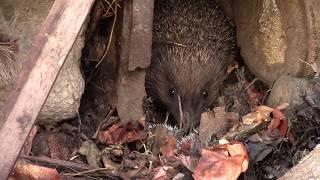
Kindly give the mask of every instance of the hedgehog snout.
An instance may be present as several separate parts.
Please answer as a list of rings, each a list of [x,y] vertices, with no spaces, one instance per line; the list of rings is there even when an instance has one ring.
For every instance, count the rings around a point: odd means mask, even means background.
[[[195,128],[199,125],[201,114],[200,112],[196,112],[198,111],[190,105],[192,104],[186,103],[182,104],[181,98],[178,94],[177,98],[178,100],[178,119],[176,114],[177,126],[185,133],[189,133]]]

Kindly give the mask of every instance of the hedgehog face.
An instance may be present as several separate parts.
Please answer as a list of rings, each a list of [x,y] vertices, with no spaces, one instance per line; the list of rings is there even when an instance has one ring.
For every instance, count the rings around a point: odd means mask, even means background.
[[[158,101],[174,118],[176,125],[185,130],[190,130],[199,125],[201,114],[207,108],[216,100],[217,96],[218,90],[223,80],[225,73],[225,66],[220,59],[220,58],[208,53],[207,49],[195,49],[171,46],[159,46],[153,50],[152,61],[146,76],[146,91],[148,95],[152,97],[154,101]]]
[[[167,109],[170,114],[174,117],[175,123],[178,127],[186,131],[189,131],[198,126],[200,122],[201,114],[215,99],[211,98],[212,96],[209,97],[209,91],[205,90],[204,89],[195,93],[188,95],[184,95],[183,93],[179,93],[180,88],[174,89],[176,88],[169,88],[166,95],[160,93],[160,99]]]

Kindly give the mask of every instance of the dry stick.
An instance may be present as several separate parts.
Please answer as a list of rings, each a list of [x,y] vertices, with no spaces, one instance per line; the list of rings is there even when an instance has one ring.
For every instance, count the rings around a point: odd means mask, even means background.
[[[1,141],[0,146],[0,179],[6,179],[10,172],[37,117],[46,100],[48,95],[67,56],[80,30],[82,25],[90,10],[95,0],[87,0],[83,1],[75,0],[55,0],[55,1],[40,31],[36,37],[31,50],[25,64],[22,69],[14,89],[4,104],[6,104],[0,112],[0,137]]]
[[[61,168],[69,171],[71,170],[75,172],[76,173],[65,173],[62,175],[71,176],[88,176],[91,174],[90,173],[108,170],[110,170],[110,168],[94,168],[85,164],[78,163],[67,161],[57,159],[53,159],[46,157],[41,157],[24,155],[20,157],[22,158],[31,161],[31,162],[43,165],[49,167]],[[110,172],[108,172],[109,174],[109,176],[118,176],[118,175],[117,171],[115,174]],[[106,175],[105,172],[101,172],[100,174],[96,174],[101,176]]]
[[[108,42],[107,47],[104,52],[104,53],[100,59],[98,61],[97,66],[96,64],[95,69],[98,68],[98,67],[102,62],[110,48],[114,29],[117,17],[117,12],[116,12],[118,4],[115,0],[113,0],[111,4],[107,1],[105,1],[109,4],[109,8],[108,6],[107,12],[109,12],[110,9],[115,9],[111,7],[115,1],[116,5],[115,5],[116,7],[114,13],[114,19],[112,24],[112,28],[109,35],[109,39]],[[91,71],[86,81],[86,84],[89,83],[95,72],[95,70],[94,70],[92,71]]]
[[[100,59],[96,66],[94,67],[96,68],[101,64],[105,57],[107,53],[108,52],[111,45],[111,41],[114,33],[113,34],[115,25],[117,18],[117,5],[115,5],[114,12],[114,19],[112,25],[111,31],[110,33],[108,42],[107,47],[105,50],[104,54],[103,55]]]
[[[46,157],[42,157],[32,156],[24,155],[20,157],[27,160],[28,160],[35,163],[47,164],[48,166],[63,167],[70,169],[70,168],[75,169],[79,171],[84,171],[91,170],[94,168],[84,164],[83,164],[67,161],[57,159],[53,159]]]
[[[118,3],[117,4],[116,0],[113,0],[110,4],[109,1],[105,0],[104,1],[109,5],[108,9],[107,9],[105,14],[101,16],[103,17],[101,18],[111,17],[112,15],[113,14],[109,12],[111,8],[112,9],[114,13],[114,8],[110,5],[113,5],[113,3],[116,3],[116,6],[120,7]]]
[[[101,0],[99,2],[99,3],[106,15],[108,12],[105,8]],[[102,14],[102,16],[103,16],[103,15]]]
[[[95,168],[97,169],[93,169],[89,170],[76,173],[66,173],[63,175],[70,176],[83,176],[87,175],[87,176],[91,175],[91,173],[99,172],[102,171],[113,170],[115,169],[105,168]],[[115,174],[109,174],[110,175],[108,176],[118,176],[118,173],[113,173]],[[103,175],[108,175],[107,173],[103,173]]]
[[[114,13],[116,11],[115,8],[112,7],[112,6],[115,1],[116,0],[112,0],[111,4],[108,0],[103,0],[108,4],[108,8],[106,12],[110,12],[109,11],[111,8]]]
[[[254,78],[247,86],[244,90],[244,92],[250,88],[258,79],[259,78]]]
[[[255,125],[249,129],[244,129],[238,132],[233,133],[229,133],[222,137],[221,139],[227,139],[229,141],[235,140],[238,141],[243,141],[245,140],[254,134],[258,132],[259,132],[264,129],[269,125],[271,121],[269,120],[263,120]]]

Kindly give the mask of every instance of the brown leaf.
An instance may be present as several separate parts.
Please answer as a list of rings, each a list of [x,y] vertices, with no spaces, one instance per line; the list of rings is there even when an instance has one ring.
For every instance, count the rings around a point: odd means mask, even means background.
[[[46,140],[50,151],[50,157],[54,158],[52,159],[57,159],[66,160],[68,159],[70,155],[70,151],[69,150],[66,146],[66,139],[65,135],[61,132],[62,133],[58,132],[57,133],[53,133],[49,134]]]
[[[83,142],[82,141],[81,147],[79,149],[79,153],[87,157],[86,158],[86,159],[89,165],[93,167],[98,168],[100,167],[99,162],[101,159],[101,152],[98,148],[95,143],[87,141]]]
[[[176,146],[177,142],[175,137],[173,136],[168,136],[164,142],[165,142],[160,148],[160,152],[161,152],[163,156],[174,156],[176,152]]]
[[[169,180],[169,178],[167,172],[167,170],[171,167],[163,166],[161,167],[159,167],[154,170],[155,171],[154,175],[152,179],[155,180]]]
[[[199,158],[198,157],[190,156],[186,156],[182,154],[180,154],[179,157],[180,160],[184,166],[188,168],[192,173],[198,164],[199,160]]]
[[[178,153],[187,154],[189,154],[193,149],[192,150],[194,141],[193,139],[187,139],[189,140],[184,140],[182,143],[181,141],[178,147]]]
[[[268,132],[272,132],[273,130],[278,129],[281,137],[285,137],[288,129],[288,122],[286,117],[280,110],[276,109],[274,109],[272,113],[273,113],[273,118],[269,126],[268,127]]]
[[[10,178],[12,178],[16,180],[26,180],[37,179],[56,180],[60,180],[61,178],[59,174],[56,170],[57,169],[48,168],[31,164],[29,164],[23,161],[18,161],[15,166],[13,171],[11,174]]]
[[[248,113],[248,114],[242,117],[242,120],[243,124],[249,125],[252,124],[257,121],[257,114],[259,113],[255,112],[251,112],[253,113]]]
[[[247,89],[248,99],[249,103],[253,106],[254,106],[258,105],[260,100],[263,96],[263,94],[257,91],[255,87],[256,86],[251,85],[253,86],[251,86]]]
[[[273,110],[274,109],[267,106],[261,105],[263,106],[259,106],[254,109],[254,112],[248,114],[242,117],[242,120],[244,124],[248,124],[249,125],[255,123],[261,122],[263,120],[270,118],[270,114]]]
[[[246,149],[242,143],[238,142],[234,142],[232,143],[215,146],[209,149],[203,149],[201,153],[201,158],[199,163],[195,170],[193,175],[194,179],[202,180],[203,179],[221,179],[236,180],[241,173],[246,171],[248,166],[248,162],[249,162],[247,153]]]
[[[164,126],[159,126],[155,128],[153,136],[154,137],[153,148],[152,146],[153,152],[156,156],[159,152],[160,151],[163,156],[173,156],[176,154],[177,148],[177,140],[175,136],[169,132],[169,130]]]
[[[128,143],[133,141],[145,139],[147,135],[147,132],[142,129],[135,129],[133,128],[131,123],[130,122],[126,124],[117,123],[113,125],[108,129],[99,133],[98,139],[99,141],[100,142],[104,144],[122,144],[126,142]]]
[[[237,114],[228,112],[225,112],[225,107],[221,106],[222,107],[217,107],[212,110],[214,111],[207,111],[201,114],[201,118],[199,130],[199,137],[202,144],[208,142],[208,141],[214,133],[218,138],[224,134],[231,128],[240,121],[237,119],[239,119]]]
[[[270,116],[270,114],[273,110],[273,108],[266,106],[263,105],[259,106],[255,108],[255,112],[259,113],[257,115],[257,122],[261,122],[261,121],[269,118]]]

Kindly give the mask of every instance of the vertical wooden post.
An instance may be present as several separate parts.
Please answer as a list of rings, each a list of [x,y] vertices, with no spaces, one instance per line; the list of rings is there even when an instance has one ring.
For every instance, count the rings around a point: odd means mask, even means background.
[[[40,31],[36,37],[32,48],[19,76],[14,89],[5,103],[4,107],[0,113],[0,137],[1,141],[0,146],[0,179],[6,179],[10,172],[31,129],[43,105],[70,50],[84,21],[88,14],[95,0],[55,0],[55,1]]]

